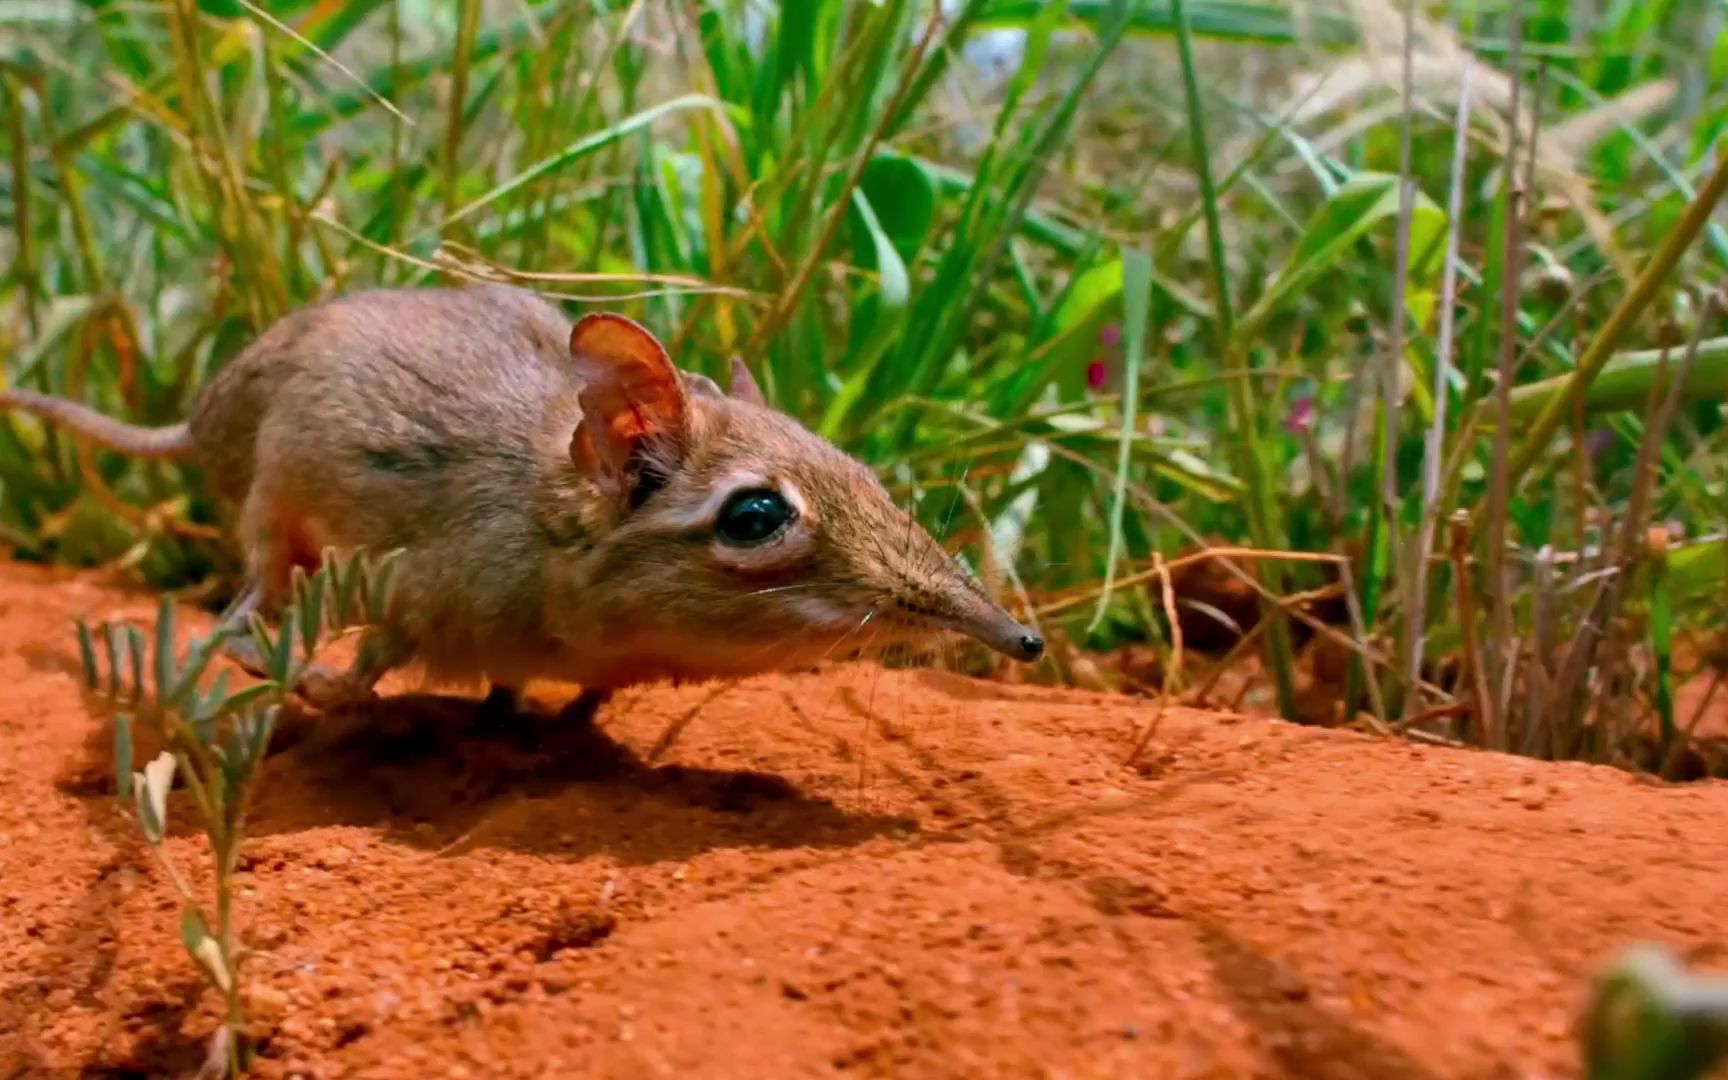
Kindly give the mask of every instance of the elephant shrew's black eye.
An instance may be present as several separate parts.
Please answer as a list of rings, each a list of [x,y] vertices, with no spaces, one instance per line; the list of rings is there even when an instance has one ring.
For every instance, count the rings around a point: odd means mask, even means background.
[[[778,492],[766,489],[751,489],[734,493],[722,507],[717,523],[717,531],[722,540],[734,546],[746,547],[762,543],[776,536],[790,523],[794,516],[794,510]]]

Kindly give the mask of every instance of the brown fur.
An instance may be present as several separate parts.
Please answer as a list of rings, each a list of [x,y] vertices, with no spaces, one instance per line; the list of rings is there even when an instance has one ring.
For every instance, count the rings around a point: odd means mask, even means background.
[[[1019,659],[1035,659],[1042,644],[990,599],[889,496],[872,472],[762,401],[745,367],[735,364],[731,395],[703,377],[678,373],[646,331],[614,316],[590,317],[575,330],[560,311],[531,293],[499,285],[462,288],[361,292],[300,310],[271,327],[204,387],[189,417],[190,444],[221,498],[235,508],[235,528],[255,585],[254,605],[273,610],[284,598],[289,568],[326,547],[401,550],[394,605],[385,625],[371,632],[363,661],[331,693],[366,693],[383,671],[415,661],[438,682],[488,681],[513,691],[537,676],[569,680],[602,693],[647,680],[727,677],[808,664],[838,651],[959,630]],[[712,520],[720,500],[743,478],[784,491],[802,512],[777,542],[743,550],[720,543]]]

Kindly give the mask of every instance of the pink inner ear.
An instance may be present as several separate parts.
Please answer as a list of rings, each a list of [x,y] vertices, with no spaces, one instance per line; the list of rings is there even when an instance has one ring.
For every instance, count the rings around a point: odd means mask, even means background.
[[[644,439],[668,437],[677,442],[686,434],[688,420],[686,394],[682,379],[661,344],[645,328],[622,316],[601,312],[583,317],[572,330],[570,344],[572,362],[585,384],[578,396],[585,414],[570,445],[573,463],[606,485],[620,487],[632,453]]]

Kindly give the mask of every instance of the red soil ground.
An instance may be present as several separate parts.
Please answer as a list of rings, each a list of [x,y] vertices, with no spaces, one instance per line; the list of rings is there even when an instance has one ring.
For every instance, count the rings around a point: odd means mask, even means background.
[[[360,729],[330,722],[269,762],[240,891],[258,1010],[275,1026],[258,1071],[265,1076],[1017,1076],[1553,1077],[1578,1075],[1571,1024],[1591,974],[1627,942],[1655,939],[1706,970],[1728,967],[1728,871],[1720,862],[1728,785],[1658,786],[1606,769],[1425,748],[1250,718],[1172,710],[1140,771],[1120,764],[1147,702],[851,666],[812,676],[756,680],[726,689],[644,690],[614,701],[594,732],[535,747],[470,728],[471,703],[418,696],[386,701]],[[185,1075],[197,1062],[216,1013],[177,937],[177,902],[110,793],[104,733],[77,695],[71,617],[151,619],[151,600],[64,574],[0,565],[0,996],[0,1076]],[[170,856],[205,886],[204,848],[177,793]],[[669,726],[689,722],[662,759],[651,752]]]

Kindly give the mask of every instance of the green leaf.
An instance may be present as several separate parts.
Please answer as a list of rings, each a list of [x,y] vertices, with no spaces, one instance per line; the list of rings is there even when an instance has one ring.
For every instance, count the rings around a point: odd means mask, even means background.
[[[212,715],[216,718],[240,712],[266,696],[282,691],[282,685],[265,681],[242,689],[224,699],[219,699],[219,704]]]
[[[225,638],[226,634],[213,634],[208,638],[195,640],[189,653],[186,665],[179,673],[177,680],[167,695],[167,702],[183,707],[190,701],[203,675]]]
[[[722,98],[733,103],[743,103],[747,96],[743,72],[751,66],[751,61],[743,46],[730,32],[736,21],[705,4],[698,18],[698,32],[715,85]]]
[[[446,228],[491,204],[580,159],[588,156],[648,126],[661,117],[676,112],[699,108],[710,108],[724,112],[728,111],[723,103],[703,94],[686,94],[634,114],[599,131],[586,135],[493,188],[484,195],[453,213],[441,223],[441,228]]]
[[[207,927],[201,915],[195,908],[187,907],[183,912],[180,929],[182,942],[187,950],[195,956],[198,945],[209,936]]]
[[[1274,45],[1320,44],[1343,45],[1354,43],[1359,35],[1351,18],[1322,9],[1304,10],[1299,28],[1294,5],[1287,3],[1256,3],[1249,0],[1191,0],[1189,6],[1193,37]],[[1047,0],[990,0],[974,23],[975,31],[1023,27],[1048,6]],[[1139,36],[1168,36],[1177,32],[1176,15],[1169,0],[1139,0],[1127,32]],[[1103,21],[1112,5],[1106,0],[1073,0],[1067,5],[1074,21],[1096,24]]]
[[[165,704],[172,700],[175,688],[175,658],[174,607],[172,601],[164,597],[159,605],[157,622],[154,661],[154,672],[158,698]]]
[[[916,159],[885,150],[874,156],[862,174],[859,185],[875,218],[877,229],[861,237],[855,228],[861,223],[860,215],[854,215],[854,250],[861,253],[868,249],[874,254],[879,248],[879,237],[886,237],[903,262],[911,263],[929,236],[936,215],[936,189],[928,170]]]
[[[100,688],[100,674],[97,664],[94,639],[89,624],[80,616],[75,619],[81,665],[87,687],[92,690]]]
[[[1354,248],[1355,244],[1381,223],[1395,224],[1399,210],[1399,177],[1380,173],[1359,173],[1343,183],[1318,209],[1308,222],[1298,245],[1274,280],[1237,324],[1237,341],[1248,343],[1282,302],[1304,289]],[[1434,271],[1445,229],[1445,211],[1419,190],[1415,194],[1411,227],[1409,281],[1422,281]]]
[[[317,647],[322,630],[324,587],[323,579],[309,580],[297,566],[295,571],[301,575],[295,583],[295,593],[297,606],[301,614],[300,623],[303,653],[310,656]]]
[[[231,992],[233,984],[230,970],[219,943],[209,932],[201,916],[189,906],[183,915],[181,927],[182,940],[191,955],[210,977],[213,983],[225,994]]]
[[[906,265],[895,245],[881,225],[864,190],[854,189],[852,193],[853,218],[866,239],[857,247],[859,264],[877,272],[878,292],[854,307],[853,336],[863,336],[856,346],[853,363],[865,368],[871,367],[889,343],[907,304],[910,291],[910,280]]]
[[[206,694],[194,689],[190,690],[183,701],[182,707],[202,741],[208,744],[211,740],[207,733],[214,731],[214,720],[220,713],[224,702],[228,700],[228,686],[230,679],[230,671],[220,671]],[[275,685],[267,683],[262,685]]]
[[[237,728],[243,737],[248,761],[253,769],[264,758],[280,714],[280,704],[271,704],[261,709],[248,710],[237,723]]]
[[[359,562],[333,549],[325,549],[323,565],[331,583],[335,612],[332,624],[342,628],[357,623],[357,594],[361,578]]]
[[[1117,466],[1112,500],[1104,584],[1087,634],[1093,634],[1103,622],[1114,587],[1116,567],[1121,554],[1131,448],[1135,433],[1140,371],[1145,355],[1145,334],[1150,315],[1152,291],[1152,259],[1147,252],[1125,247],[1121,253],[1126,313],[1125,387],[1122,396],[1121,427]]]
[[[131,801],[133,797],[133,738],[131,717],[125,713],[119,713],[114,718],[114,751],[118,798],[124,801]]]
[[[1722,593],[1724,580],[1728,578],[1728,539],[1713,539],[1681,545],[1669,553],[1669,588],[1671,599],[1677,602],[1694,602],[1702,598],[1719,597]]]
[[[136,627],[127,626],[128,657],[131,681],[129,688],[134,702],[144,702],[148,695],[148,686],[144,675],[145,657],[147,647],[144,633]]]
[[[375,626],[385,623],[393,590],[393,581],[401,554],[400,550],[389,552],[379,559],[361,561],[361,572],[366,575],[366,624]]]
[[[1084,387],[1084,366],[1098,351],[1100,329],[1121,310],[1123,266],[1119,258],[1083,269],[1071,282],[1052,317],[1049,337],[1038,344],[1034,354],[1043,358],[1022,377],[1004,385],[1003,390],[1013,395],[991,403],[995,415],[1017,415],[1030,409],[1051,382],[1056,381],[1061,399],[1079,398]]]
[[[109,665],[109,690],[112,697],[119,699],[121,695],[123,674],[124,670],[121,661],[122,642],[124,638],[124,630],[121,626],[113,624],[105,624],[103,628],[106,649]]]
[[[271,635],[268,626],[261,616],[255,613],[249,617],[248,622],[250,633],[259,655],[267,665],[278,649],[275,639]]]
[[[284,685],[290,685],[298,636],[299,613],[292,606],[283,611],[275,650],[266,656],[272,681]]]

